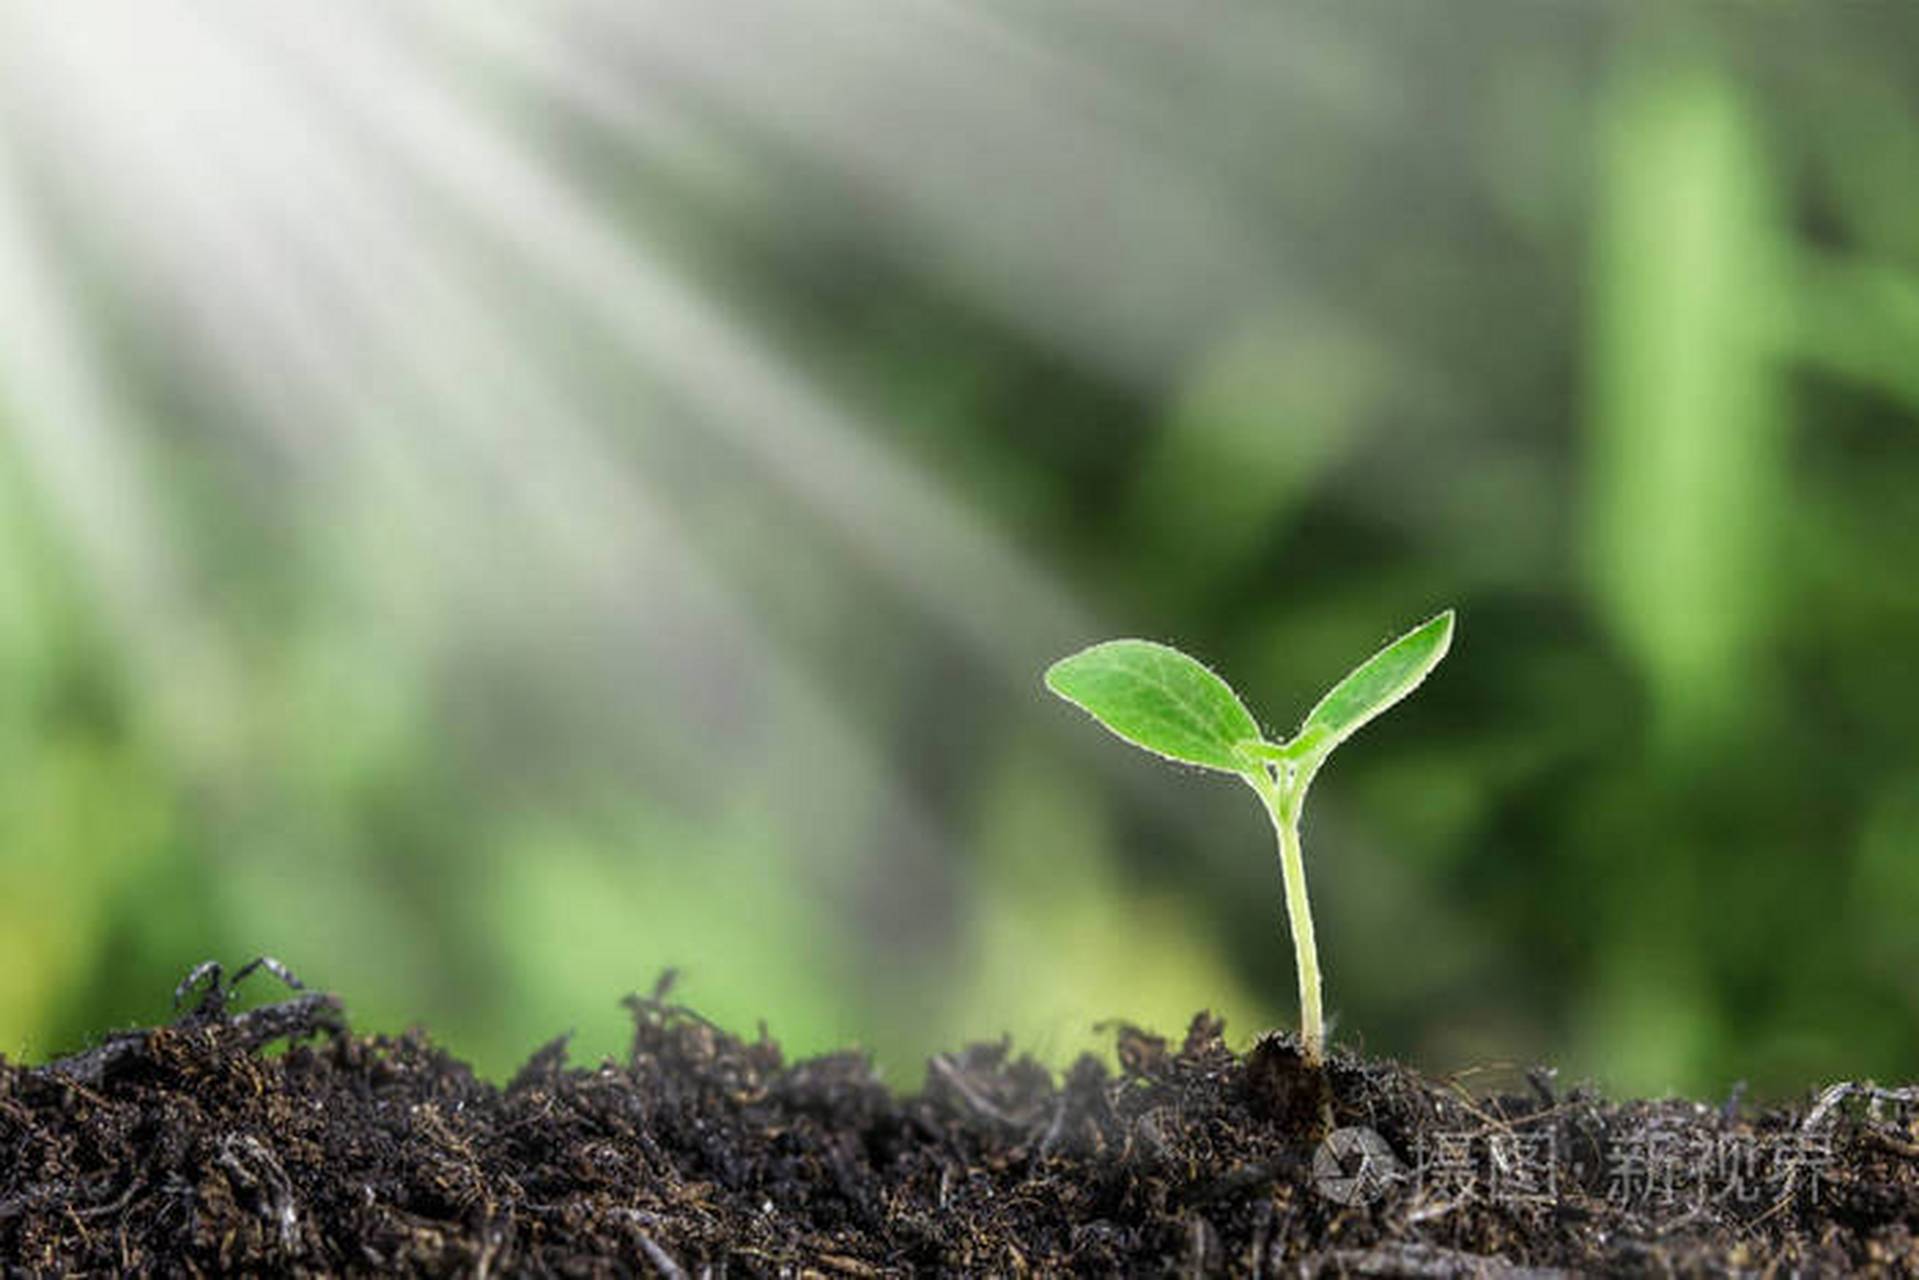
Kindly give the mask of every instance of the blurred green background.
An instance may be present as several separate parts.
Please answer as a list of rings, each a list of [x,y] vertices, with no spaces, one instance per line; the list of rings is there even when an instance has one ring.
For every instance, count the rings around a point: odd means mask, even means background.
[[[1279,733],[1351,662],[1448,603],[1462,618],[1453,655],[1418,696],[1349,745],[1316,787],[1305,842],[1337,1035],[1433,1069],[1546,1059],[1623,1091],[1791,1091],[1829,1077],[1912,1077],[1919,1052],[1919,7],[1891,4],[1232,3],[735,0],[704,4],[49,6],[0,2],[0,1053],[36,1061],[166,1013],[166,992],[193,961],[273,953],[380,1030],[417,1022],[494,1074],[569,1027],[586,1058],[624,1043],[618,998],[677,965],[683,998],[743,1033],[763,1022],[796,1053],[860,1043],[906,1087],[929,1052],[1000,1034],[1059,1064],[1123,1017],[1173,1032],[1211,1006],[1237,1041],[1295,1016],[1278,876],[1265,819],[1242,787],[1147,760],[1042,693],[1043,665],[1084,642],[1129,633],[1175,642],[1222,670]]]

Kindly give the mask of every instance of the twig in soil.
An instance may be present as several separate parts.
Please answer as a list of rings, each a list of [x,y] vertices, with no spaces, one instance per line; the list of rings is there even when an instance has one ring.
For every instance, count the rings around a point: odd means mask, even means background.
[[[300,1244],[299,1217],[291,1182],[271,1150],[251,1134],[235,1133],[222,1137],[214,1163],[231,1177],[235,1186],[255,1199],[260,1216],[277,1227],[281,1248],[289,1253],[297,1252]]]
[[[1336,1250],[1315,1259],[1313,1274],[1414,1277],[1448,1280],[1460,1276],[1489,1277],[1499,1280],[1557,1280],[1573,1273],[1555,1268],[1539,1268],[1514,1265],[1498,1255],[1482,1255],[1431,1245],[1412,1243],[1400,1245],[1385,1245],[1367,1250],[1352,1249]]]
[[[206,960],[195,966],[175,988],[174,1007],[177,1012],[189,994],[206,979],[208,983],[197,1005],[180,1022],[220,1020],[223,1016],[240,983],[257,970],[264,969],[279,979],[292,991],[305,991],[305,986],[284,963],[270,956],[261,955],[241,966],[228,982],[222,982],[222,967],[217,960]]]
[[[1413,1226],[1444,1217],[1469,1203],[1465,1198],[1459,1197],[1442,1201],[1417,1201],[1408,1208],[1402,1219],[1405,1226]]]
[[[670,1017],[679,1017],[722,1035],[726,1034],[725,1028],[689,1006],[671,1002],[667,998],[677,981],[679,972],[677,968],[667,968],[659,977],[650,995],[630,994],[621,1000],[621,1005],[634,1015],[636,1022],[643,1021],[650,1025],[660,1025]]]
[[[952,1086],[969,1108],[981,1116],[1013,1128],[1019,1127],[1017,1122],[975,1089],[946,1054],[936,1054],[929,1060],[929,1064],[939,1076]]]
[[[113,1200],[71,1210],[75,1216],[82,1219],[87,1219],[120,1212],[130,1203],[135,1195],[147,1188],[148,1184],[144,1178],[138,1176],[130,1181],[121,1193]]]
[[[1846,1081],[1834,1084],[1826,1089],[1808,1112],[1800,1127],[1801,1133],[1808,1133],[1823,1124],[1828,1116],[1844,1102],[1854,1097],[1866,1097],[1877,1112],[1878,1104],[1893,1102],[1905,1106],[1919,1106],[1919,1086],[1888,1089],[1875,1084]]]
[[[1055,1100],[1052,1117],[1038,1150],[1042,1158],[1050,1157],[1058,1146],[1064,1134],[1067,1109],[1066,1099],[1063,1095]]]
[[[235,986],[257,969],[266,969],[294,990],[306,992],[303,984],[280,962],[264,955],[238,968],[230,982],[221,983],[222,967],[214,960],[196,965],[175,989],[176,1009],[201,982],[211,979],[197,1004],[173,1024],[177,1027],[216,1026],[248,1053],[274,1041],[339,1031],[345,1026],[341,1002],[330,993],[312,992],[230,1016],[226,1013]],[[154,1029],[114,1033],[95,1048],[33,1068],[28,1074],[77,1086],[97,1086],[121,1063],[145,1055]]]
[[[665,1250],[644,1233],[635,1228],[634,1234],[641,1249],[656,1269],[668,1280],[684,1280],[685,1273]]]
[[[1890,1152],[1910,1158],[1919,1158],[1919,1143],[1895,1137],[1877,1129],[1869,1129],[1865,1134],[1866,1139]]]
[[[1842,1081],[1827,1087],[1809,1110],[1799,1126],[1799,1136],[1803,1141],[1825,1126],[1845,1102],[1856,1097],[1867,1097],[1875,1119],[1882,1103],[1893,1102],[1903,1107],[1919,1105],[1919,1087],[1885,1088],[1872,1083]],[[1802,1165],[1796,1161],[1788,1173],[1779,1197],[1754,1225],[1762,1224],[1779,1214],[1795,1201]],[[1893,1138],[1868,1125],[1863,1130],[1865,1136],[1904,1154],[1919,1154],[1919,1146]],[[1901,1149],[1912,1144],[1913,1150],[1907,1153]]]
[[[640,1222],[651,1223],[657,1221],[656,1215],[633,1209],[615,1210],[616,1215],[626,1221],[636,1242],[649,1261],[665,1280],[685,1280],[686,1273],[668,1252],[641,1229]]]

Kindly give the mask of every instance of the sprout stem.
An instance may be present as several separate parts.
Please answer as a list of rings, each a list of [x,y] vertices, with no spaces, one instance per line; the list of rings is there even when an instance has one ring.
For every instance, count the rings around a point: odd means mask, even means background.
[[[1266,806],[1277,836],[1288,915],[1295,952],[1301,1015],[1301,1038],[1304,1057],[1311,1066],[1323,1062],[1323,1022],[1320,975],[1313,920],[1307,892],[1298,825],[1300,803],[1310,772],[1294,776],[1283,766],[1278,780],[1266,769],[1249,770],[1244,776]]]

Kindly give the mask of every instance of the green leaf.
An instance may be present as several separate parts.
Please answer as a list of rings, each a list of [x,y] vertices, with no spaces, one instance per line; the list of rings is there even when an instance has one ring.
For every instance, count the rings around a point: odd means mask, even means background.
[[[1454,611],[1447,610],[1393,642],[1346,676],[1320,700],[1306,718],[1295,741],[1305,743],[1322,758],[1354,732],[1412,692],[1445,655],[1450,646],[1454,627]]]
[[[1057,662],[1046,672],[1045,682],[1053,692],[1084,709],[1116,735],[1140,747],[1173,760],[1243,775],[1250,766],[1235,744],[1262,736],[1255,721],[1228,684],[1202,664],[1171,647],[1143,640],[1125,639],[1100,643]]]

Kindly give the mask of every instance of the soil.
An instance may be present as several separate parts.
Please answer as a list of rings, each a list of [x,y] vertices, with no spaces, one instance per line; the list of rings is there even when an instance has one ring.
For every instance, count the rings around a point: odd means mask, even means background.
[[[418,1032],[392,1038],[351,1035],[333,998],[312,992],[233,1015],[216,970],[196,1006],[169,1026],[116,1034],[88,1053],[35,1069],[0,1062],[0,1271],[21,1272],[668,1275],[1129,1274],[1540,1276],[1571,1272],[1714,1274],[1775,1271],[1919,1274],[1919,1090],[1836,1084],[1795,1107],[1606,1100],[1537,1071],[1511,1095],[1481,1096],[1390,1063],[1335,1055],[1323,1073],[1306,1069],[1292,1040],[1270,1036],[1242,1058],[1222,1043],[1220,1022],[1201,1014],[1178,1043],[1120,1026],[1116,1074],[1085,1057],[1060,1079],[1000,1042],[935,1057],[918,1092],[896,1097],[853,1052],[789,1063],[771,1039],[740,1040],[672,1001],[667,987],[630,999],[635,1039],[626,1061],[572,1067],[562,1040],[542,1047],[504,1088],[484,1081]]]

